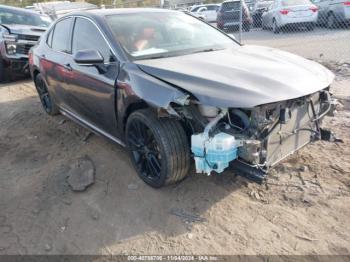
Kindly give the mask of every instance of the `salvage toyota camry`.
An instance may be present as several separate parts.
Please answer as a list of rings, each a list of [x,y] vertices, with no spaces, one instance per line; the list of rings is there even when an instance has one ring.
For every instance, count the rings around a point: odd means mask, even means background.
[[[332,73],[319,64],[289,53],[266,47],[241,45],[228,35],[188,14],[176,11],[152,9],[113,9],[82,12],[67,15],[56,21],[30,52],[30,69],[43,107],[49,115],[62,114],[99,134],[127,147],[138,175],[151,186],[159,187],[182,180],[188,174],[192,158],[198,173],[220,173],[228,167],[237,169],[239,173],[261,180],[275,164],[310,142],[325,137],[330,134],[320,127],[322,117],[333,112],[334,104],[329,89],[334,77]]]

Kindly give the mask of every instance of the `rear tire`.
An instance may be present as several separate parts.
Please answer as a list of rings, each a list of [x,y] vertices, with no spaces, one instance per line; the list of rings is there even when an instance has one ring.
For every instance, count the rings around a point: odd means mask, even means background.
[[[46,113],[52,116],[59,114],[59,112],[58,108],[55,103],[52,96],[49,92],[47,87],[40,73],[36,75],[35,80],[35,84],[42,106]]]
[[[272,30],[274,34],[278,34],[280,32],[280,28],[279,28],[275,19],[273,19]]]
[[[155,188],[159,188],[163,186],[178,182],[185,178],[188,174],[190,166],[190,154],[188,141],[184,130],[180,122],[173,119],[165,118],[158,118],[152,110],[148,109],[142,109],[131,114],[127,121],[126,130],[126,141],[132,162],[140,178],[146,183]]]

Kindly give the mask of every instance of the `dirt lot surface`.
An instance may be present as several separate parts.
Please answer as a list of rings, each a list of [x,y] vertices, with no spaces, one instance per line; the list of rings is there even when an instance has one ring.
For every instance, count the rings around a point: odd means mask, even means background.
[[[88,131],[61,116],[51,118],[43,112],[31,81],[21,81],[0,86],[0,254],[350,254],[350,82],[348,66],[329,64],[339,74],[332,90],[342,104],[335,118],[327,118],[324,125],[331,126],[344,143],[317,142],[308,146],[276,167],[265,185],[258,185],[230,172],[210,176],[194,174],[180,184],[157,190],[148,187],[137,177],[125,149],[95,135],[88,136]],[[89,162],[86,166],[95,176],[95,183],[84,192],[72,192],[66,177],[76,169],[77,161],[82,158]]]

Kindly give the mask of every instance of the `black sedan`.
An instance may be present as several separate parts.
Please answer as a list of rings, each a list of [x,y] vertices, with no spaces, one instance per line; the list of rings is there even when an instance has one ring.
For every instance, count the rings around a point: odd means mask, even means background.
[[[333,101],[328,91],[334,75],[321,65],[286,52],[264,47],[240,45],[228,35],[198,19],[182,12],[156,9],[113,9],[82,12],[67,15],[56,21],[30,52],[30,70],[44,109],[50,115],[62,114],[99,134],[127,147],[139,176],[152,187],[159,187],[182,180],[189,172],[192,156],[198,173],[220,173],[230,165],[239,170],[240,174],[248,174],[255,179],[263,179],[271,167],[290,154],[312,141],[322,137],[321,118],[332,110]]]

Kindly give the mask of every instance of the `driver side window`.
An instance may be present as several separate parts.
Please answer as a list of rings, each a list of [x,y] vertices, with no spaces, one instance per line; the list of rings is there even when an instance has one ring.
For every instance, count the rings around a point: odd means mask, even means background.
[[[104,63],[116,62],[115,61],[114,57],[108,45],[103,37],[100,32],[95,25],[88,20],[83,18],[76,18],[73,32],[72,45],[72,51],[74,55],[78,51],[90,49],[98,50],[104,59]]]

